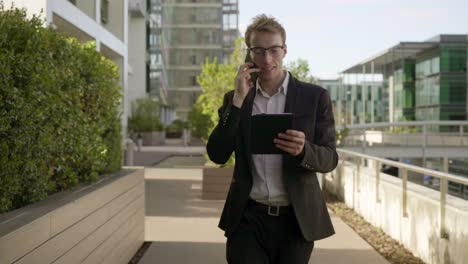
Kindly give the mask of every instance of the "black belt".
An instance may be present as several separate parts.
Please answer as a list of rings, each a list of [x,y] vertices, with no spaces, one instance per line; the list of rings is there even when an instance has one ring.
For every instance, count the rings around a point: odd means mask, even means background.
[[[289,205],[285,206],[280,206],[268,205],[260,203],[254,200],[249,198],[248,201],[248,206],[257,210],[262,211],[262,212],[271,216],[278,216],[286,214],[291,212],[293,206]]]

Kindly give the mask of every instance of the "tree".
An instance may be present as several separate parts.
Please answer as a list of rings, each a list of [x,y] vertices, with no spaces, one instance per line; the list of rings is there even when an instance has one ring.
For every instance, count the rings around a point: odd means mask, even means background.
[[[293,76],[302,81],[313,83],[315,82],[315,78],[311,75],[309,73],[309,66],[308,61],[304,60],[306,59],[299,58],[295,61],[293,61],[289,63],[285,66],[286,69],[291,72]]]
[[[202,109],[200,104],[193,104],[191,110],[188,114],[188,125],[192,136],[203,140],[203,142],[207,142],[208,138],[206,137],[208,136],[210,132],[210,128],[212,127],[211,117],[209,115],[203,114],[202,113]]]
[[[206,143],[211,132],[219,121],[218,110],[222,103],[224,94],[229,91],[234,89],[234,81],[239,65],[244,63],[246,52],[243,39],[240,38],[236,40],[235,50],[231,56],[230,60],[220,64],[217,57],[210,62],[208,57],[202,65],[202,70],[200,74],[196,79],[202,89],[202,93],[188,115],[189,127],[193,135],[201,138]],[[233,156],[226,165],[227,166],[233,166]]]
[[[218,58],[214,58],[210,63],[208,57],[202,65],[202,70],[200,74],[197,78],[197,81],[202,89],[202,93],[198,98],[189,115],[189,126],[193,134],[198,136],[206,142],[210,133],[218,122],[218,109],[222,104],[223,97],[224,93],[234,89],[234,79],[236,75],[238,66],[243,63],[245,56],[245,49],[243,46],[243,38],[236,39],[236,48],[231,56],[231,60],[222,64],[218,63]]]

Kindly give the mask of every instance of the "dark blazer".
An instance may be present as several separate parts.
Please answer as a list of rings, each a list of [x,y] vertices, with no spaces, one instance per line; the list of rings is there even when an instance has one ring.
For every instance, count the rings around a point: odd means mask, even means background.
[[[290,75],[289,83],[286,97],[285,112],[294,113],[293,129],[305,132],[306,142],[304,148],[304,155],[302,159],[288,155],[283,155],[283,171],[284,183],[304,238],[309,241],[318,240],[333,235],[334,231],[315,172],[327,173],[335,169],[338,159],[335,142],[335,133],[334,120],[331,101],[327,91],[319,86],[302,82]],[[244,101],[241,109],[232,105],[234,90],[225,94],[223,104],[218,112],[220,120],[210,136],[207,145],[207,153],[212,161],[219,164],[225,164],[234,150],[235,154],[235,164],[234,173],[220,221],[219,227],[224,230],[226,236],[230,236],[237,226],[246,207],[250,192],[253,184],[252,171],[253,162],[250,150],[250,139],[249,134],[252,110],[256,89],[251,89]]]

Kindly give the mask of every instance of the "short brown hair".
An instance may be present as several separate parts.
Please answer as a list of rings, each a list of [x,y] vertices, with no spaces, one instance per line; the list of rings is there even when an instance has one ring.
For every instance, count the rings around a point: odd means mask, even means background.
[[[284,44],[286,43],[286,33],[284,28],[283,27],[274,17],[265,15],[266,14],[260,14],[253,18],[253,22],[249,25],[245,33],[245,42],[248,48],[249,47],[251,46],[250,42],[252,38],[252,34],[255,32],[265,32],[280,33]]]

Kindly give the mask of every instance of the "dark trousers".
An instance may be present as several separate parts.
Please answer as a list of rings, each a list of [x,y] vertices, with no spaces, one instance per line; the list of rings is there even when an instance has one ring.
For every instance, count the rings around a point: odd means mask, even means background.
[[[278,216],[273,216],[268,214],[268,207],[249,200],[249,204],[240,223],[232,235],[228,236],[226,247],[226,257],[229,264],[307,264],[311,255],[314,245],[314,241],[306,241],[303,237],[299,227],[292,207],[281,207]],[[270,210],[270,213],[277,214],[276,210]]]

